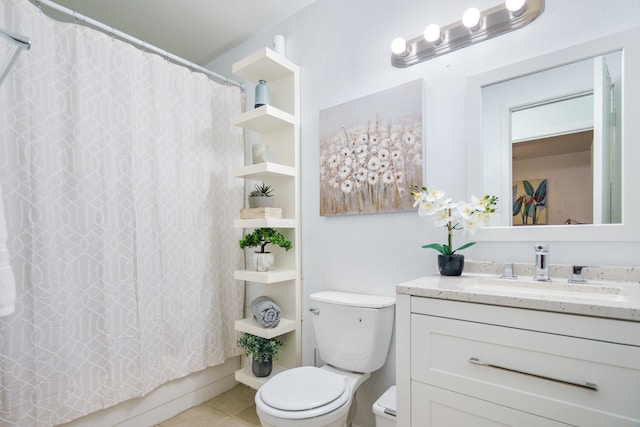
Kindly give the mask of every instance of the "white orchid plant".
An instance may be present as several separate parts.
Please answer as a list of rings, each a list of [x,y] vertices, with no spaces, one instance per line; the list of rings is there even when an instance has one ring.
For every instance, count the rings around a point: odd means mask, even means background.
[[[432,188],[412,186],[411,191],[415,201],[414,206],[418,206],[418,215],[422,217],[435,217],[434,226],[447,226],[448,236],[447,244],[431,244],[423,245],[422,248],[434,249],[444,255],[452,255],[475,244],[475,242],[469,242],[453,250],[453,230],[464,230],[467,235],[474,235],[477,229],[484,227],[488,223],[491,214],[495,212],[495,207],[498,201],[496,196],[485,195],[481,200],[472,195],[470,204],[464,201],[452,202],[452,198],[445,198],[445,192]]]

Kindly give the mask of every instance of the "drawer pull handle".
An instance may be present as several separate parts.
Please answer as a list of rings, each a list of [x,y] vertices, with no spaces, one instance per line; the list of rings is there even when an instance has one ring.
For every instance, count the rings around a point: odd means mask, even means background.
[[[489,367],[493,368],[522,374],[534,377],[548,380],[558,382],[563,384],[575,386],[588,389],[593,391],[597,391],[598,387],[596,384],[588,382],[580,383],[559,379],[541,375],[505,367],[485,362],[475,357],[471,357],[468,362],[470,363],[481,366]]]

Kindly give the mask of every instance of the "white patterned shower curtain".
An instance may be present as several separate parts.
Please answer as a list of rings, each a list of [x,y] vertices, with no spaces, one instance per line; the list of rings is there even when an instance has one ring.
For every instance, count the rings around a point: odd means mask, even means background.
[[[33,49],[22,54],[0,89],[0,175],[8,234],[8,249],[18,291],[14,314],[0,318],[0,425],[47,426],[59,424],[146,393],[161,384],[217,364],[238,353],[233,322],[242,316],[243,284],[233,280],[233,270],[243,267],[242,251],[236,248],[240,233],[231,222],[242,202],[242,181],[231,176],[230,167],[243,163],[242,131],[232,129],[230,117],[241,111],[241,90],[225,86],[89,28],[52,21],[27,0],[0,0],[0,26],[32,38]]]

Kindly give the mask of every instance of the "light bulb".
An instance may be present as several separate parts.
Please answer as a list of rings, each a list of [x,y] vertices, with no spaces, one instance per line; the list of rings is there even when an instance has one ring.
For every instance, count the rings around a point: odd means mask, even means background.
[[[407,52],[407,48],[406,41],[401,37],[397,37],[392,41],[391,45],[391,49],[393,53],[398,55],[403,54]]]
[[[439,43],[441,41],[442,35],[440,29],[440,27],[436,24],[429,24],[426,28],[424,32],[424,37],[426,41],[431,42],[435,44]]]
[[[463,25],[471,29],[477,29],[479,25],[480,21],[480,11],[476,8],[468,8],[465,12],[462,19]]]
[[[526,7],[526,0],[506,0],[505,4],[507,9],[513,14],[516,16],[518,16],[523,13]]]

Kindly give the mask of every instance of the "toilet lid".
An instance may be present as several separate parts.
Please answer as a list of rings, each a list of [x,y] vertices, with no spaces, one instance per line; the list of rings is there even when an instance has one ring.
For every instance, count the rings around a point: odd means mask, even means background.
[[[325,405],[337,399],[344,393],[346,386],[346,377],[325,370],[312,367],[301,367],[282,372],[271,379],[262,386],[261,395],[263,401],[271,407],[287,411],[304,411]]]

